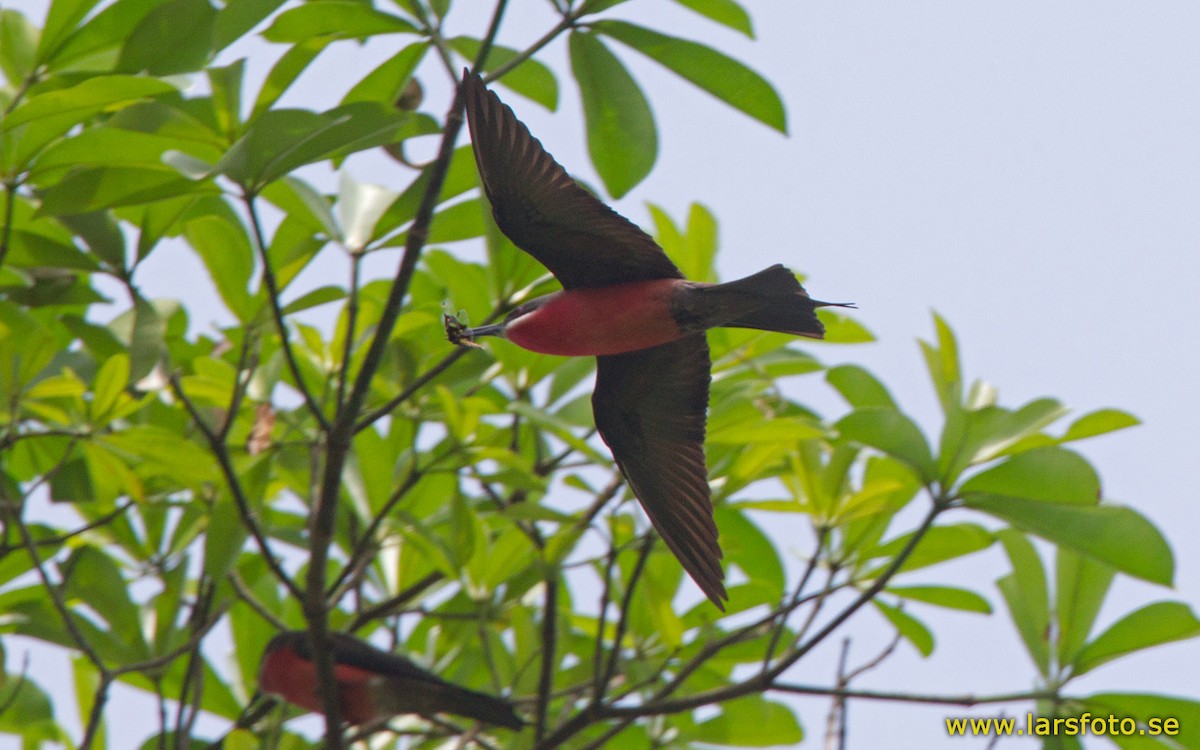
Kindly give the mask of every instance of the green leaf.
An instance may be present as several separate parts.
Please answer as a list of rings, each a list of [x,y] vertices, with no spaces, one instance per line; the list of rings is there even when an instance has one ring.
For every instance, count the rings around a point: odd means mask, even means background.
[[[402,18],[377,10],[361,3],[350,0],[327,0],[323,2],[308,3],[282,12],[262,34],[267,41],[293,43],[303,42],[313,37],[327,36],[342,39],[360,39],[381,34],[404,33],[417,33],[417,28]]]
[[[845,314],[834,312],[832,308],[825,307],[817,310],[817,316],[826,330],[822,341],[833,344],[844,344],[867,343],[875,341],[875,337],[868,328],[855,319]]]
[[[937,606],[956,610],[986,614],[992,614],[992,608],[988,600],[975,592],[965,589],[947,586],[905,586],[903,587],[888,587],[884,591],[899,597]]]
[[[190,244],[203,261],[222,299],[231,312],[241,320],[247,320],[252,313],[250,296],[247,287],[254,268],[254,254],[246,231],[236,214],[221,200],[207,204],[207,211],[187,220],[184,225],[184,232]]]
[[[1056,618],[1058,647],[1057,660],[1059,664],[1069,664],[1086,641],[1110,587],[1115,571],[1109,566],[1066,548],[1058,548],[1056,556],[1055,614]]]
[[[50,4],[37,52],[37,58],[40,62],[49,63],[52,59],[52,52],[60,49],[64,39],[74,31],[79,23],[100,0],[58,0]]]
[[[273,183],[263,191],[262,196],[286,214],[288,218],[301,224],[314,234],[321,234],[330,239],[338,239],[342,234],[332,211],[329,198],[319,192],[307,182],[294,177],[286,177]]]
[[[223,67],[211,67],[206,71],[212,91],[212,103],[217,122],[218,131],[229,138],[235,136],[241,129],[242,94],[245,66],[245,59],[239,59],[233,64]]]
[[[1069,547],[1110,565],[1127,574],[1155,583],[1171,585],[1174,569],[1173,557],[1170,547],[1159,531],[1147,520],[1133,509],[1118,505],[1078,506],[991,495],[974,495],[964,501],[966,506],[992,515],[1051,542]]]
[[[124,355],[118,355],[109,359],[101,366],[93,385],[93,396],[89,410],[89,416],[93,421],[102,422],[114,411],[129,382],[130,368],[129,358]]]
[[[1094,505],[1099,501],[1100,491],[1099,478],[1090,463],[1078,454],[1062,448],[1047,447],[1015,455],[992,468],[975,475],[962,484],[959,492],[968,500],[974,494],[998,495],[1059,503]]]
[[[1185,603],[1162,601],[1149,604],[1123,617],[1081,649],[1071,662],[1075,675],[1082,675],[1103,664],[1131,653],[1174,641],[1188,639],[1200,636],[1200,621]]]
[[[62,132],[66,132],[72,126],[102,112],[112,111],[139,100],[175,91],[171,85],[157,79],[125,75],[112,75],[91,77],[70,88],[55,90],[33,96],[8,114],[0,123],[0,131],[11,132],[21,125],[45,118],[56,118],[55,123]]]
[[[162,76],[199,71],[215,54],[212,44],[213,28],[217,12],[207,0],[170,0],[149,11],[126,38],[121,50],[116,67],[117,72],[132,73],[144,72],[158,76]]]
[[[929,372],[944,412],[948,416],[962,411],[962,377],[957,343],[953,332],[945,320],[935,313],[934,319],[937,342],[936,346],[924,341],[920,342]]]
[[[129,347],[130,373],[130,381],[135,383],[151,373],[156,366],[163,362],[167,354],[166,340],[167,322],[171,315],[180,309],[179,303],[168,300],[150,302],[139,296],[135,299],[133,322]]]
[[[346,292],[342,287],[327,285],[307,292],[283,307],[284,314],[291,314],[346,298]]]
[[[872,603],[896,629],[900,636],[911,643],[924,658],[932,654],[934,647],[934,639],[930,630],[921,622],[899,608],[891,606],[875,598]]]
[[[210,183],[196,183],[165,164],[157,167],[85,167],[73,172],[59,182],[39,193],[42,203],[40,213],[54,215],[87,213],[120,206],[136,205],[186,195],[214,194],[219,191]]]
[[[777,417],[772,419],[752,422],[736,422],[712,431],[708,437],[709,444],[727,444],[744,445],[756,443],[792,442],[824,437],[825,430],[807,417]]]
[[[753,40],[754,34],[750,17],[743,7],[733,0],[674,0],[679,4],[716,22],[742,33]]]
[[[606,20],[593,23],[592,28],[641,52],[722,101],[782,133],[787,133],[786,115],[783,103],[778,94],[766,79],[743,64],[710,47],[693,41],[670,36],[622,21]]]
[[[11,10],[0,10],[0,69],[9,83],[23,82],[34,69],[39,37],[39,30],[21,14]]]
[[[84,242],[91,253],[102,260],[109,269],[124,270],[126,257],[125,240],[120,228],[110,215],[102,211],[86,214],[77,214],[60,218],[61,222],[68,227]]]
[[[298,42],[287,50],[270,69],[260,89],[251,114],[251,119],[255,120],[264,112],[270,109],[308,66],[333,40],[328,37],[312,37]]]
[[[557,81],[552,71],[543,63],[527,57],[516,67],[508,71],[496,82],[552,111],[557,109],[559,93]],[[509,63],[521,53],[517,50],[499,45],[493,45],[483,68],[484,72],[489,72]],[[475,61],[482,43],[473,37],[460,36],[451,40],[451,46],[464,57]]]
[[[1068,412],[1057,400],[1047,398],[1034,400],[1014,412],[991,404],[993,394],[982,395],[983,404],[970,405],[964,410],[955,409],[948,413],[942,437],[939,461],[940,477],[943,484],[952,485],[967,467],[989,461],[1006,452],[1018,453],[1037,446],[1028,440],[1037,435],[1039,430]],[[978,398],[984,390],[978,382],[972,393]]]
[[[569,44],[572,69],[580,88],[588,137],[589,155],[609,194],[616,199],[623,196],[647,176],[656,159],[658,149],[656,129],[650,105],[632,77],[621,63],[596,36],[583,32],[571,33]]]
[[[1043,677],[1049,673],[1050,655],[1048,640],[1051,626],[1050,617],[1049,589],[1043,565],[1033,545],[1023,534],[1011,529],[998,531],[996,535],[1003,545],[1012,566],[1012,572],[996,581],[1013,620],[1029,654]]]
[[[76,551],[65,563],[63,576],[66,584],[66,594],[69,601],[84,603],[104,619],[111,628],[111,636],[128,645],[137,647],[142,644],[139,609],[129,598],[127,582],[112,558],[93,547],[85,546]]]
[[[835,424],[835,428],[846,438],[877,449],[909,465],[924,482],[932,481],[934,469],[933,458],[924,436],[913,421],[896,409],[883,407],[867,407],[856,409]]]
[[[916,547],[902,565],[899,571],[904,572],[930,566],[978,552],[990,546],[994,540],[992,533],[977,524],[954,524],[945,526],[935,526],[927,530]],[[884,557],[889,559],[888,563],[906,547],[913,533],[909,533],[891,540],[877,547],[871,554],[872,558]],[[882,572],[882,568],[866,575],[869,579]]]
[[[753,695],[722,703],[720,714],[697,725],[689,740],[693,742],[700,743],[746,747],[795,746],[803,740],[804,734],[792,710],[782,704],[768,700],[760,695]]]
[[[1061,438],[1059,442],[1065,442],[1083,439],[1142,424],[1138,418],[1126,412],[1115,409],[1101,409],[1082,416],[1073,422]]]
[[[265,111],[247,128],[246,132],[229,150],[217,165],[217,170],[256,192],[268,183],[303,165],[394,141],[408,114],[396,112],[378,103],[356,102],[319,114],[304,110],[285,109]]]
[[[376,101],[394,105],[398,97],[429,49],[429,42],[418,42],[406,46],[399,52],[366,75],[347,92],[340,103],[344,105],[359,101]]]
[[[1120,717],[1131,717],[1147,726],[1147,736],[1160,736],[1166,738],[1176,746],[1193,750],[1200,747],[1200,701],[1176,696],[1129,693],[1097,693],[1084,698],[1084,707],[1103,717],[1110,714]]]
[[[771,540],[746,514],[727,504],[717,505],[714,512],[717,524],[721,531],[720,539],[728,563],[738,565],[752,582],[766,584],[766,593],[770,598],[758,603],[777,602],[785,587],[785,575],[779,552]]]
[[[221,51],[250,31],[282,5],[287,0],[239,0],[235,2],[226,2],[219,11],[214,24],[213,35],[214,50]]]
[[[897,409],[897,405],[885,386],[866,369],[856,365],[843,365],[828,369],[826,379],[846,400],[852,407],[879,407]]]
[[[237,560],[248,536],[248,532],[241,522],[240,516],[234,502],[230,499],[225,499],[213,504],[208,517],[208,526],[204,538],[204,570],[211,580],[222,580]]]
[[[710,210],[698,203],[692,203],[689,210],[686,233],[681,233],[662,209],[652,204],[648,204],[651,214],[656,226],[656,236],[667,255],[678,265],[686,278],[696,281],[709,282],[717,281],[714,262],[717,248],[717,222]]]

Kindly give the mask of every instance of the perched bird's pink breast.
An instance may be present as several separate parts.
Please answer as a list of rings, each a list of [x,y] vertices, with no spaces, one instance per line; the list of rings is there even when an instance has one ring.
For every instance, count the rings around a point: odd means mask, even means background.
[[[602,287],[565,290],[537,309],[510,322],[505,331],[505,337],[524,348],[541,353],[572,356],[617,354],[653,347],[679,338],[683,335],[671,313],[671,296],[679,279],[657,279]]]
[[[324,713],[324,702],[317,692],[317,677],[315,663],[296,654],[291,648],[273,650],[265,655],[260,672],[260,687],[264,692],[282,696],[292,703],[313,712]],[[335,664],[334,671],[338,689],[342,719],[352,724],[361,724],[374,718],[377,714],[371,694],[371,683],[379,678],[368,671],[341,664]]]

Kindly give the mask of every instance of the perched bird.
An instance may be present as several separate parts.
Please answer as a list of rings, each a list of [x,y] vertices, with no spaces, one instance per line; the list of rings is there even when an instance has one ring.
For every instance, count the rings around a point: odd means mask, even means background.
[[[334,672],[339,694],[341,717],[350,724],[356,725],[400,714],[413,713],[427,716],[439,713],[449,713],[517,730],[525,726],[508,701],[451,684],[402,657],[376,648],[346,634],[330,633],[334,662]],[[289,631],[278,635],[270,641],[263,654],[259,675],[259,686],[263,692],[280,696],[289,702],[311,711],[324,713],[323,699],[318,694],[316,665],[312,660],[307,631]]]
[[[462,89],[479,174],[499,229],[516,245],[544,265],[561,283],[563,290],[520,305],[498,324],[467,328],[448,318],[447,331],[453,342],[468,345],[476,336],[501,336],[526,349],[553,355],[597,355],[597,378],[592,401],[596,427],[660,536],[708,598],[721,610],[727,596],[705,460],[704,444],[711,366],[705,330],[716,327],[753,328],[822,339],[824,330],[814,308],[834,304],[811,299],[790,270],[778,264],[736,282],[713,284],[688,281],[652,238],[575,182],[479,76],[465,70]]]

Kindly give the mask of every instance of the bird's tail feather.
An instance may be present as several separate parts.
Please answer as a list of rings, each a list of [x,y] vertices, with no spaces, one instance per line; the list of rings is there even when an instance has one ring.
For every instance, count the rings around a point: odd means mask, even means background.
[[[455,706],[453,713],[487,723],[515,730],[521,729],[525,723],[516,713],[512,704],[507,700],[453,685],[448,685],[449,691],[454,694],[445,697],[451,698]]]
[[[777,264],[743,279],[707,287],[697,291],[710,298],[710,309],[726,311],[728,317],[715,324],[722,327],[748,328],[781,332],[818,339],[824,336],[824,327],[814,311],[821,306],[853,306],[845,303],[830,303],[812,299],[790,270]]]

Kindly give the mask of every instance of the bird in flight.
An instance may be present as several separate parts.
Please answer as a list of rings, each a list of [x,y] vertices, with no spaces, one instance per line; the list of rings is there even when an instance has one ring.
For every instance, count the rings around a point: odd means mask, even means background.
[[[381,650],[363,641],[342,633],[330,633],[341,717],[351,725],[365,724],[400,714],[418,714],[426,716],[447,713],[517,730],[525,725],[508,701],[449,683],[401,656]],[[312,658],[307,631],[286,631],[274,637],[264,651],[259,672],[259,686],[262,692],[279,696],[300,707],[318,713],[324,713],[324,701],[318,693],[316,666]]]
[[[498,228],[516,245],[547,267],[564,289],[519,305],[502,322],[469,329],[447,315],[446,330],[452,342],[471,346],[477,336],[501,336],[528,350],[549,354],[597,357],[597,375],[592,401],[596,428],[659,535],[707,597],[723,612],[727,595],[703,447],[712,367],[705,331],[718,326],[775,331],[819,339],[825,331],[814,310],[827,305],[852,306],[812,300],[789,269],[777,264],[741,280],[720,284],[689,281],[649,235],[576,183],[477,74],[464,70],[462,90],[478,171]]]

